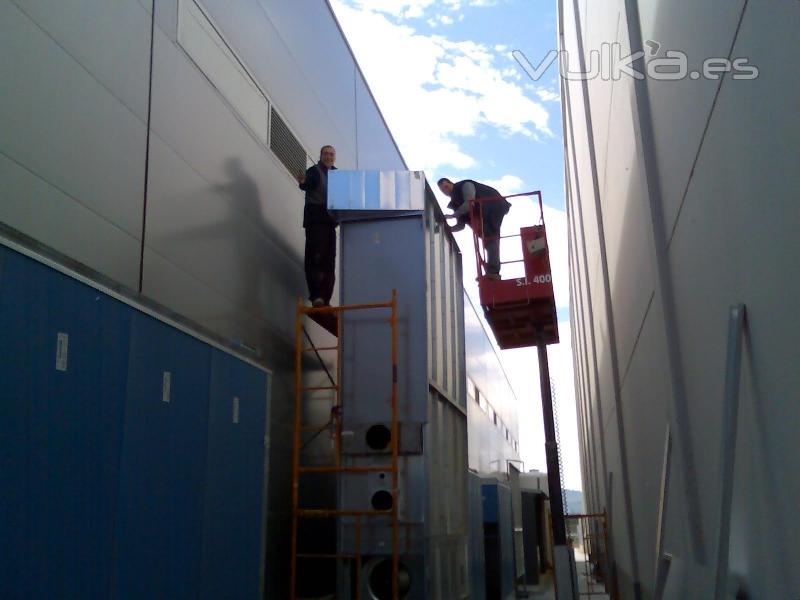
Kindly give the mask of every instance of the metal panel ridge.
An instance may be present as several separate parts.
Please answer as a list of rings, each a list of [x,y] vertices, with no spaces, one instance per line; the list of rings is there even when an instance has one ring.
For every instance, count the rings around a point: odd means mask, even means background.
[[[328,183],[328,209],[338,211],[421,211],[425,209],[425,179],[423,171],[379,171],[357,170],[338,170],[329,172]]]

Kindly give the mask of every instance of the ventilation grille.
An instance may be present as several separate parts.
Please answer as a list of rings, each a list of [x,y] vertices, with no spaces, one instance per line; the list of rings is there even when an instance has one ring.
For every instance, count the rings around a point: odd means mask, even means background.
[[[304,149],[297,139],[291,132],[285,122],[276,111],[273,106],[271,109],[271,125],[270,148],[289,171],[294,176],[305,172],[307,167],[307,156]]]

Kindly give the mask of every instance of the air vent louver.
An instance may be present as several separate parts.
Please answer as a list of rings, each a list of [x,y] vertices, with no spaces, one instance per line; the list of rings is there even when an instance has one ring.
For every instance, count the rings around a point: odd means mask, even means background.
[[[271,124],[270,147],[274,153],[294,177],[299,174],[305,172],[307,156],[303,147],[297,139],[291,132],[285,122],[276,111],[273,106],[271,109]]]

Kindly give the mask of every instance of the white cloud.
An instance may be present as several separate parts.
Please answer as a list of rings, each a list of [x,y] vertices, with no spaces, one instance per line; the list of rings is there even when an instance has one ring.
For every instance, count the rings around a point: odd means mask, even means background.
[[[521,134],[533,138],[552,135],[548,125],[549,115],[543,105],[525,94],[525,90],[494,64],[497,55],[491,47],[470,41],[454,41],[440,35],[423,35],[407,25],[396,23],[388,18],[390,3],[383,0],[369,3],[359,0],[360,11],[341,0],[333,0],[332,4],[387,121],[410,168],[431,171],[444,165],[466,170],[476,165],[476,159],[461,149],[458,137],[475,136],[480,126],[490,126],[505,135]],[[394,14],[420,10],[429,5],[426,0],[403,1],[391,5]]]
[[[523,191],[523,187],[524,183],[522,179],[514,175],[507,174],[496,180],[487,180],[482,182],[494,188],[504,195],[507,195]]]
[[[379,12],[391,15],[397,18],[418,18],[423,16],[427,8],[434,4],[434,0],[355,0],[355,5],[358,9],[363,10]]]
[[[447,15],[442,15],[439,17],[439,21],[444,25],[450,25],[454,23],[454,22],[453,18]]]
[[[537,96],[544,102],[560,102],[560,94],[556,91],[545,89],[537,89],[536,92]]]
[[[398,19],[412,19],[427,16],[429,8],[434,8],[439,11],[446,10],[452,13],[456,13],[462,10],[462,4],[471,7],[489,7],[497,5],[497,0],[442,0],[438,3],[434,0],[352,0],[352,4],[361,10],[379,12],[390,15]],[[443,21],[444,24],[449,24]]]

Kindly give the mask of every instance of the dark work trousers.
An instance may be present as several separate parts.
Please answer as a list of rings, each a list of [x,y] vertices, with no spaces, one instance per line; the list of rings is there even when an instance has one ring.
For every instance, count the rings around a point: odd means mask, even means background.
[[[310,300],[321,298],[327,306],[330,302],[335,282],[336,242],[336,227],[322,224],[311,224],[305,227],[306,236],[304,265]]]
[[[484,239],[484,246],[486,250],[486,274],[499,275],[501,266],[500,257],[500,237],[494,237],[493,239]]]
[[[500,232],[503,219],[508,210],[504,203],[496,202],[490,202],[484,207],[483,218],[483,242],[486,253],[486,273],[497,275],[500,271]]]

